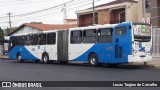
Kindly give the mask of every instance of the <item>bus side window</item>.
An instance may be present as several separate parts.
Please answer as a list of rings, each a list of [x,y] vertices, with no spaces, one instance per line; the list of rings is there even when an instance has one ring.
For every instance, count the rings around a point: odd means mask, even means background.
[[[116,30],[116,35],[121,36],[122,35],[126,35],[127,29],[126,27],[117,27]]]
[[[25,45],[31,45],[32,37],[32,35],[27,35],[26,38]]]
[[[47,43],[48,45],[55,44],[56,44],[56,33],[48,33],[47,36]]]
[[[42,34],[39,34],[39,45],[46,45],[46,33]]]
[[[70,43],[73,44],[78,44],[82,43],[82,30],[77,30],[75,31],[71,31]]]
[[[34,45],[38,45],[38,34],[34,34],[33,33],[32,38],[31,44]]]
[[[104,29],[99,29],[98,32],[99,33],[98,36],[99,34],[98,39],[98,43],[112,43],[113,39],[113,29],[111,28],[102,28]]]
[[[21,44],[22,46],[25,45],[25,36],[21,36]]]
[[[93,29],[89,30],[84,30],[83,33],[83,43],[96,43],[97,39],[96,41],[97,31],[96,29],[91,30]]]

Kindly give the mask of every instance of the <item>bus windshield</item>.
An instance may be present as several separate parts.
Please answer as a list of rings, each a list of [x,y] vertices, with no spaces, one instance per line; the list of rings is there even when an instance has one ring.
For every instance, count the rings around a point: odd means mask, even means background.
[[[133,23],[133,27],[134,39],[137,41],[141,41],[144,42],[142,41],[147,42],[151,40],[151,25],[143,23]]]

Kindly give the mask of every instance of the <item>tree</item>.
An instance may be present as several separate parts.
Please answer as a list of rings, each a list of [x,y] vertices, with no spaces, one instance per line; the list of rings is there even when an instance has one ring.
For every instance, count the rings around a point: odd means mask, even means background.
[[[32,24],[44,24],[41,22],[29,22]]]
[[[4,32],[2,28],[0,26],[0,40],[4,39]]]

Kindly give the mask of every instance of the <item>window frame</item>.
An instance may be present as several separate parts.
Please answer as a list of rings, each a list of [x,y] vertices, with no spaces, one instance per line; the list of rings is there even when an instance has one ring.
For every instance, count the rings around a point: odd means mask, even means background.
[[[47,33],[46,36],[47,41],[46,42],[47,45],[55,45],[56,43],[56,33],[54,32],[50,32],[52,33]],[[48,37],[49,35],[47,34],[54,34],[54,37],[50,38],[52,37]],[[53,43],[49,43],[49,40],[54,40],[54,42]]]
[[[73,44],[78,44],[82,43],[83,37],[83,31],[81,30],[74,30],[76,31],[71,31],[70,34],[70,43]],[[80,36],[75,37],[73,34],[75,33],[73,32],[80,32],[79,35]],[[79,42],[74,42],[77,38]],[[73,41],[72,43],[72,39],[76,39]]]
[[[83,43],[86,44],[92,44],[97,43],[97,38],[98,30],[96,29],[84,29],[83,32]],[[90,31],[93,30],[95,31],[91,33],[95,33],[96,34],[92,36],[90,35],[86,35],[86,31]],[[88,42],[84,42],[84,40],[85,40],[88,39]],[[94,42],[91,42],[92,41]]]
[[[124,27],[116,27],[115,35],[118,36],[123,36],[127,34],[127,27],[123,26]],[[116,33],[119,31],[118,28],[126,28],[125,29],[125,33],[124,34],[122,30],[122,33],[120,34]],[[124,29],[121,29],[123,30],[124,30]]]
[[[98,30],[98,34],[97,43],[101,44],[108,43],[113,43],[113,28],[99,28]],[[103,30],[107,30],[110,31],[111,34],[109,35],[102,35],[101,31]],[[111,39],[111,42],[108,41],[110,40],[106,41],[101,41],[101,38],[107,38],[107,37],[111,37],[110,41]],[[102,39],[102,40],[103,40],[104,39]]]
[[[39,34],[39,39],[38,42],[39,40],[39,45],[46,45],[47,43],[47,34],[45,33],[41,33],[43,34]],[[45,38],[43,39],[42,40],[40,36],[42,35],[45,35]]]

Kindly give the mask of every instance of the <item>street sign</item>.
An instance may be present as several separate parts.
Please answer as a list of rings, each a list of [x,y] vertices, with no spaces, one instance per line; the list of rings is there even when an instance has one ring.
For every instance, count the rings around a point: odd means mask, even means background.
[[[142,18],[142,22],[150,24],[150,18]]]

